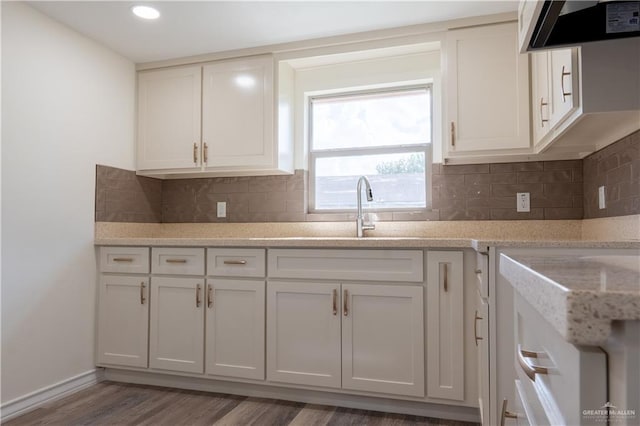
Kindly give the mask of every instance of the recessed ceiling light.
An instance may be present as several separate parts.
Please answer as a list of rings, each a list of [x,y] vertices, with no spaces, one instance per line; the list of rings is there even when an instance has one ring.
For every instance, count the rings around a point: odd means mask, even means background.
[[[160,16],[160,12],[156,9],[152,7],[139,5],[132,7],[132,12],[137,16],[141,18],[151,20],[156,19]]]

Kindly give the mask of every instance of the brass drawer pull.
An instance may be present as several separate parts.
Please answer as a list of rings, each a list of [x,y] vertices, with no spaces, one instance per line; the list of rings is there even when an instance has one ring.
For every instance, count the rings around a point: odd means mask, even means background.
[[[548,119],[544,119],[543,116],[543,106],[548,106],[548,102],[544,102],[544,100],[541,96],[540,101],[540,106],[539,110],[540,114],[540,126],[543,127],[544,127],[544,123],[549,121]]]
[[[196,143],[194,143],[193,146],[193,161],[197,166],[197,152],[198,148]]]
[[[213,289],[212,285],[209,284],[208,286],[207,299],[207,304],[210,309],[213,304]]]
[[[334,316],[337,315],[337,301],[338,291],[337,289],[333,289],[332,305],[333,309],[333,314]]]
[[[207,143],[204,143],[203,148],[203,161],[205,164],[208,163],[208,147]]]
[[[166,263],[183,264],[187,263],[187,260],[185,259],[166,259],[165,261]]]
[[[125,258],[120,257],[116,258],[111,259],[115,262],[133,262],[134,259],[132,258]]]
[[[201,302],[200,293],[201,289],[201,285],[199,284],[197,284],[196,289],[196,307],[200,307]]]
[[[507,399],[503,399],[501,414],[500,426],[504,426],[505,424],[505,418],[518,419],[518,414],[507,411]]]
[[[455,123],[453,122],[451,122],[451,130],[450,128],[451,136],[451,143],[452,147],[455,147]]]
[[[537,358],[538,354],[535,352],[523,350],[521,348],[518,344],[517,353],[518,361],[520,366],[525,374],[533,381],[535,381],[535,374],[548,374],[548,368],[532,364],[528,360],[528,358]]]
[[[566,76],[570,76],[572,72],[565,71],[565,66],[563,65],[561,73],[561,88],[563,100],[563,103],[566,102],[566,96],[571,96],[572,92],[565,92],[564,83],[564,77]]]
[[[247,264],[247,261],[245,260],[225,260],[222,262],[226,265],[243,265]]]
[[[345,318],[347,315],[348,317],[348,291],[349,290],[345,289],[343,295],[344,299],[343,304],[343,310]]]
[[[144,304],[146,299],[145,298],[145,287],[146,287],[144,282],[141,282],[140,287],[140,302],[143,306]]]
[[[478,341],[483,339],[482,337],[478,337],[477,328],[477,322],[478,320],[482,320],[483,318],[478,316],[478,313],[476,309],[475,313],[474,324],[474,333],[475,343],[477,347],[478,345]]]

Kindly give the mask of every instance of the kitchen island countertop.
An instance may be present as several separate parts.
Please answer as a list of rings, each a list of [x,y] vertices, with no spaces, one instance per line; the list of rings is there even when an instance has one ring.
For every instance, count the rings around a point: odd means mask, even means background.
[[[640,252],[627,255],[578,255],[574,254],[560,255],[535,255],[501,254],[500,263],[500,272],[527,301],[546,318],[565,339],[571,343],[581,345],[603,345],[611,333],[611,322],[617,320],[640,320]]]

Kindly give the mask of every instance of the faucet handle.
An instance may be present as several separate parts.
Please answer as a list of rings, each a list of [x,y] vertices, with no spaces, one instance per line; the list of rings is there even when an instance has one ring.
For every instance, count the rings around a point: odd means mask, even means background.
[[[372,224],[363,224],[362,226],[362,230],[375,230],[375,224],[371,223]]]

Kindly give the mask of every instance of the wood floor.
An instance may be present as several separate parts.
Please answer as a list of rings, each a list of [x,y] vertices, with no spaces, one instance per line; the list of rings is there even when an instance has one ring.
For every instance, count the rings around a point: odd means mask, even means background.
[[[235,426],[253,425],[260,426],[383,425],[403,426],[418,425],[434,425],[459,426],[476,424],[435,419],[423,417],[314,405],[284,401],[157,387],[103,382],[4,423],[8,426],[27,425],[160,425],[173,426],[210,425]]]

